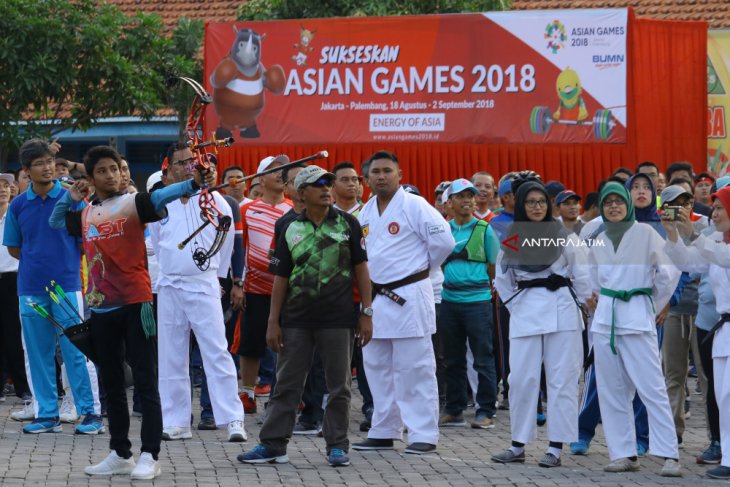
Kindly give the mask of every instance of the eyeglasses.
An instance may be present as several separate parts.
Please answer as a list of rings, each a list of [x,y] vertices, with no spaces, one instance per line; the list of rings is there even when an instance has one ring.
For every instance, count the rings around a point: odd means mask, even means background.
[[[540,207],[538,208],[546,208],[547,206],[547,200],[543,199],[539,199],[541,200],[526,200],[524,205],[528,208],[533,209]]]
[[[623,199],[619,198],[615,198],[613,199],[608,199],[604,200],[603,205],[604,208],[615,206],[618,207],[625,205],[626,203]]]
[[[33,162],[30,166],[32,168],[48,167],[56,165],[55,164],[55,158],[50,158],[45,160]]]

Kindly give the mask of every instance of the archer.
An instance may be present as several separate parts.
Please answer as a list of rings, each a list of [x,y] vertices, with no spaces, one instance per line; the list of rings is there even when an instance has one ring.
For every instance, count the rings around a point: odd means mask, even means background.
[[[228,441],[245,442],[246,435],[243,425],[243,407],[237,393],[237,377],[234,362],[227,348],[219,278],[227,277],[234,245],[234,235],[212,225],[200,226],[209,216],[201,210],[200,203],[183,197],[167,205],[169,217],[149,227],[151,240],[159,263],[158,299],[159,339],[159,376],[163,421],[163,439],[168,441],[190,438],[191,396],[188,371],[190,331],[194,332],[201,352],[216,424],[228,426]],[[168,181],[181,182],[194,178],[202,185],[202,171],[206,171],[206,179],[209,186],[213,184],[216,176],[213,166],[208,158],[209,167],[200,167],[187,144],[179,143],[168,148],[166,173]],[[192,252],[205,254],[209,264],[201,268],[193,259],[182,256],[178,244],[197,229],[199,230],[187,247]],[[231,208],[220,193],[213,191],[208,193],[214,208],[230,220],[233,214]],[[213,253],[207,250],[216,242],[220,242],[220,251]]]
[[[120,193],[121,173],[121,157],[117,151],[107,146],[96,146],[85,153],[84,162],[88,177],[77,181],[56,204],[49,221],[50,227],[58,229],[65,228],[71,236],[81,237],[89,265],[90,292],[86,297],[92,312],[89,322],[99,361],[98,365],[107,394],[111,452],[101,463],[85,468],[88,475],[131,474],[132,479],[151,479],[161,474],[158,458],[162,433],[162,419],[156,369],[155,324],[144,237],[145,224],[159,220],[167,216],[165,205],[198,190],[202,181],[186,181],[171,185],[152,193]],[[123,366],[125,359],[132,367],[135,388],[142,402],[141,456],[136,464],[132,457],[131,444],[128,438],[129,420]],[[92,202],[80,211],[71,211],[72,204],[91,197],[91,182],[95,189]]]

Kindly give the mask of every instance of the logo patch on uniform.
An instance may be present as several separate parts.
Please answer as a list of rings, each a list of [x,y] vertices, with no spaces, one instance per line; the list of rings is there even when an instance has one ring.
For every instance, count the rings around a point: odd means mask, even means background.
[[[366,224],[362,226],[362,231],[363,237],[367,237],[369,233],[369,224]]]
[[[366,241],[364,237],[362,238],[361,239],[360,243],[362,250],[366,251]]]
[[[304,237],[302,234],[297,234],[292,238],[291,243],[293,245],[295,245],[302,241]]]
[[[391,222],[388,226],[388,230],[391,235],[396,235],[400,232],[400,227],[398,223],[396,222]]]
[[[430,225],[428,228],[429,235],[435,235],[440,233],[444,233],[445,231],[444,227],[441,225]]]
[[[169,221],[169,215],[166,215],[164,218],[159,221],[160,225],[164,225],[168,223]]]

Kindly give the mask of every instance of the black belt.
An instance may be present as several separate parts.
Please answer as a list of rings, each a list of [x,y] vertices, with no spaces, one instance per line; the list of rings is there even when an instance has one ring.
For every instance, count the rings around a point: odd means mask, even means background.
[[[372,282],[372,287],[373,299],[379,294],[389,299],[402,306],[406,303],[406,300],[398,295],[392,290],[429,278],[429,270],[425,268],[425,270],[418,272],[403,279],[393,282],[385,284],[380,284]]]
[[[704,345],[726,322],[730,322],[730,313],[725,313],[721,315],[721,319],[714,325],[702,341],[700,345]]]
[[[571,280],[564,276],[556,274],[552,274],[545,278],[539,278],[521,281],[517,281],[517,286],[519,290],[531,288],[542,287],[554,292],[563,287],[571,287]]]
[[[11,272],[6,272],[0,273],[0,279],[11,278],[17,278],[17,274],[19,274],[15,271]]]

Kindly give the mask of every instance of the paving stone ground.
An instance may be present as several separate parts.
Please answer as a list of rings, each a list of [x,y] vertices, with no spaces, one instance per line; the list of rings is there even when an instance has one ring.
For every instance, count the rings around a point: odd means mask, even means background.
[[[540,440],[526,448],[527,460],[524,465],[503,465],[491,463],[488,456],[509,446],[509,411],[498,411],[495,429],[443,428],[437,455],[420,456],[403,454],[405,443],[398,443],[395,451],[375,452],[350,452],[352,466],[337,469],[327,466],[324,457],[324,440],[316,437],[294,437],[289,447],[290,464],[254,466],[237,463],[236,455],[256,444],[260,427],[254,415],[245,417],[249,441],[243,444],[226,443],[225,430],[194,432],[192,440],[163,442],[161,456],[163,475],[156,480],[138,483],[159,486],[275,486],[455,486],[584,486],[588,487],[729,485],[725,482],[709,479],[703,475],[708,467],[696,464],[693,457],[707,446],[704,416],[699,395],[693,394],[689,421],[680,460],[684,468],[684,478],[668,479],[657,475],[662,463],[651,456],[641,459],[641,472],[620,474],[603,473],[602,467],[608,463],[607,450],[600,425],[588,456],[574,456],[564,452],[562,468],[544,469],[536,465],[546,446],[546,428],[540,428]],[[72,425],[65,425],[62,434],[23,435],[22,424],[9,419],[9,411],[19,406],[19,400],[10,396],[5,403],[0,403],[0,486],[83,486],[130,485],[129,477],[91,478],[84,474],[83,468],[104,458],[108,453],[108,434],[95,437],[72,435]],[[350,429],[352,441],[357,441],[365,435],[358,430],[360,397],[355,388]],[[130,434],[135,452],[139,450],[140,419],[132,417]],[[195,389],[194,410],[197,425],[199,409],[199,389]],[[471,410],[466,413],[467,420],[474,416]]]

